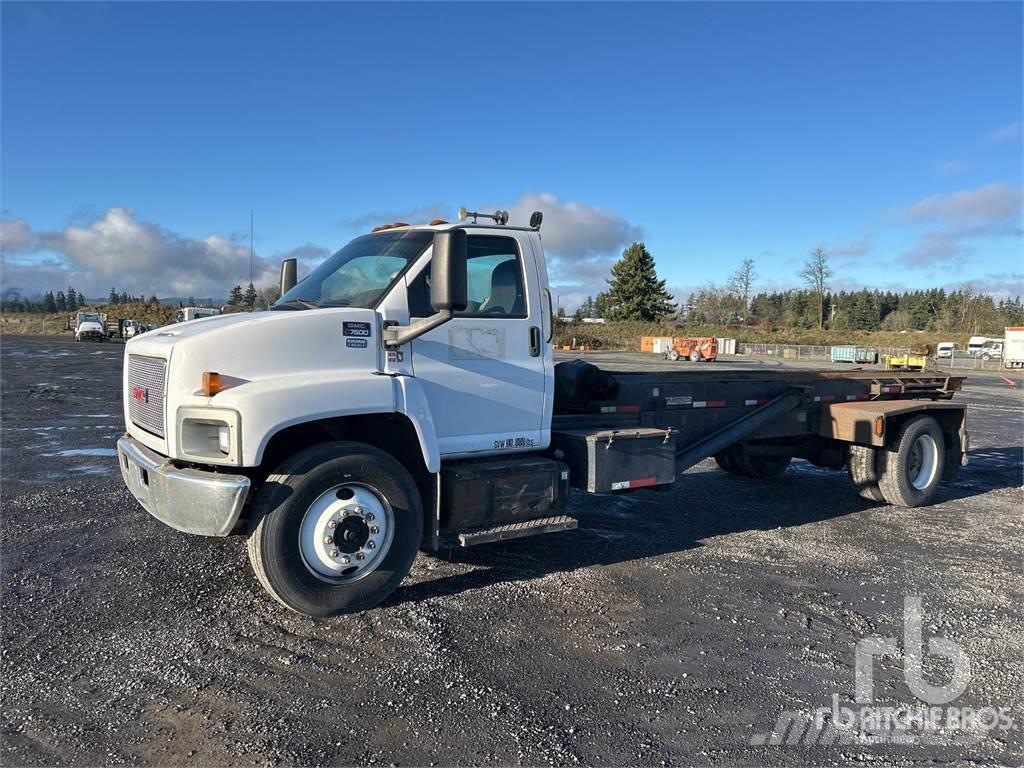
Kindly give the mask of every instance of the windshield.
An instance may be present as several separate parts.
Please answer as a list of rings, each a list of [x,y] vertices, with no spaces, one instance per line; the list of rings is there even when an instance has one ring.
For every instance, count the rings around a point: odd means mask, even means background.
[[[339,306],[366,308],[374,307],[403,272],[432,242],[434,232],[404,230],[366,235],[355,239],[321,264],[276,302],[272,309],[296,309]]]

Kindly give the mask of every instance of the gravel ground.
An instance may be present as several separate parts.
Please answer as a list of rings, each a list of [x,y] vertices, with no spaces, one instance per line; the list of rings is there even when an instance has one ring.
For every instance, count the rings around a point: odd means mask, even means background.
[[[1024,585],[1022,581],[1022,390],[991,376],[972,378],[965,387],[974,451],[958,485],[943,488],[938,505],[901,511],[863,501],[851,492],[845,476],[797,462],[784,479],[766,485],[725,474],[708,461],[690,470],[671,492],[574,498],[579,531],[471,549],[448,561],[420,555],[406,584],[384,606],[361,615],[317,622],[286,611],[260,591],[249,569],[242,539],[213,540],[178,534],[148,517],[122,486],[113,449],[120,432],[120,345],[78,345],[61,338],[2,338],[2,764],[75,764],[478,764],[751,765],[879,763],[901,765],[942,763],[1019,764],[1024,760]],[[962,745],[757,745],[784,711],[806,711],[853,699],[854,643],[871,635],[902,637],[902,603],[911,594],[924,600],[924,637],[942,636],[960,644],[971,660],[971,680],[955,706],[1007,707],[1017,726]],[[878,702],[913,704],[898,657],[876,661],[875,695]],[[638,355],[596,355],[608,367],[652,362]]]

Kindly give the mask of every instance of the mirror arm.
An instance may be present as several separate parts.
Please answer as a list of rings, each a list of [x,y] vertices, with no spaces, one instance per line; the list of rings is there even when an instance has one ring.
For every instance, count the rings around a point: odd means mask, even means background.
[[[406,326],[395,325],[383,328],[383,341],[385,349],[394,349],[407,343],[452,319],[454,313],[450,310],[441,310],[433,315],[418,320]]]

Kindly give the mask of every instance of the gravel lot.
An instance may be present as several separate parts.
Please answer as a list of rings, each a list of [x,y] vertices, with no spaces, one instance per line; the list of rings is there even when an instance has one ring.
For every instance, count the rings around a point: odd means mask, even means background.
[[[670,492],[574,499],[579,531],[472,549],[448,561],[420,555],[405,586],[382,607],[362,615],[318,622],[288,612],[265,595],[254,581],[240,539],[212,540],[176,533],[148,517],[122,486],[113,452],[122,430],[119,387],[122,345],[76,344],[63,338],[2,338],[2,764],[487,764],[744,765],[967,762],[1019,765],[1024,759],[1024,624],[1022,448],[1024,392],[991,375],[971,378],[965,388],[974,452],[958,486],[943,487],[937,506],[901,511],[863,501],[850,491],[846,477],[797,462],[783,480],[764,485],[725,474],[708,461],[693,469]],[[852,702],[856,640],[873,635],[902,637],[902,603],[909,594],[923,598],[925,639],[938,635],[960,643],[972,661],[970,684],[955,705],[1008,707],[1017,727],[964,745],[753,745],[784,712]],[[875,696],[883,703],[914,703],[897,657],[876,661]],[[601,365],[667,364],[636,355],[595,355]]]

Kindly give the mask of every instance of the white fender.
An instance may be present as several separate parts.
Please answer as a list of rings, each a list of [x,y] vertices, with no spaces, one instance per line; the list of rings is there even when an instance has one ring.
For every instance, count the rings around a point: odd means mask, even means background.
[[[414,377],[398,376],[393,378],[395,385],[395,394],[396,410],[409,418],[413,425],[419,441],[424,463],[429,473],[437,473],[440,469],[440,452],[435,428],[429,404],[420,384]]]

